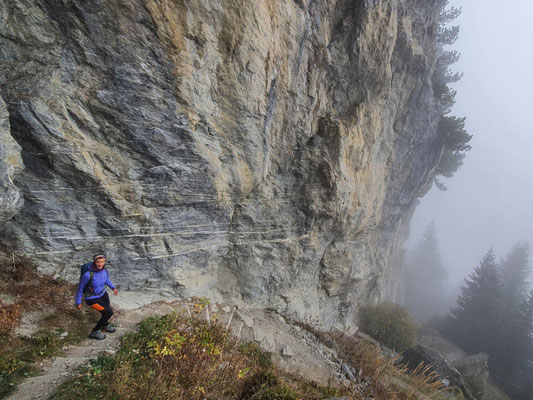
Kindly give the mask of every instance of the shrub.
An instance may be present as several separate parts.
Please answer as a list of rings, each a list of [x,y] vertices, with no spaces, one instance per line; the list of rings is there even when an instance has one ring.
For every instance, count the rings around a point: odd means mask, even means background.
[[[360,325],[363,331],[397,351],[402,351],[413,345],[416,338],[416,327],[412,318],[406,310],[400,306],[390,303],[384,303],[370,307],[366,307],[361,310],[360,321]]]

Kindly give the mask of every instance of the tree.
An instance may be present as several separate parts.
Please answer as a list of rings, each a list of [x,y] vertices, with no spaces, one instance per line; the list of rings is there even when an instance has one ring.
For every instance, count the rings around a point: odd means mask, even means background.
[[[457,26],[447,27],[443,25],[441,25],[438,31],[437,36],[437,43],[440,45],[451,45],[457,40],[460,28]]]
[[[529,284],[527,280],[530,272],[529,263],[529,244],[518,241],[500,265],[503,285],[502,308],[502,316],[499,331],[499,342],[495,343],[493,354],[493,371],[496,381],[517,399],[525,399],[530,398],[527,392],[527,378],[532,372],[531,368],[533,361],[533,302],[532,293],[528,291]]]
[[[413,314],[417,318],[421,320],[425,320],[435,315],[445,311],[445,296],[443,284],[447,278],[447,273],[443,265],[439,254],[437,232],[435,225],[432,221],[425,231],[417,247],[407,261],[405,289],[405,305]]]
[[[523,378],[524,382],[524,387],[523,391],[529,399],[533,398],[533,322],[530,323],[529,338],[530,338],[529,345],[527,349],[528,359],[526,364]],[[531,290],[529,294],[528,303],[528,311],[529,317],[533,319],[533,290]]]
[[[449,26],[449,23],[456,19],[461,13],[461,9],[453,7],[448,8],[448,0],[443,0],[440,5],[439,24],[435,42],[437,55],[434,72],[432,78],[432,85],[438,111],[441,117],[438,128],[436,145],[441,152],[441,157],[434,174],[434,182],[440,190],[447,190],[446,185],[439,180],[439,176],[451,178],[462,165],[465,153],[471,149],[468,144],[472,137],[465,129],[465,118],[449,116],[455,103],[457,92],[449,86],[460,80],[463,74],[451,72],[450,66],[458,61],[460,54],[454,50],[445,50],[445,46],[451,45],[457,40],[459,32],[459,26]]]
[[[448,337],[458,344],[466,351],[472,354],[480,352],[485,352],[490,354],[497,340],[497,335],[501,312],[501,305],[502,287],[501,278],[497,266],[494,252],[491,247],[487,252],[473,272],[465,282],[457,301],[457,306],[451,310],[446,322],[444,330]]]
[[[514,307],[521,306],[523,302],[527,301],[528,291],[529,286],[528,277],[531,271],[529,264],[529,245],[525,242],[517,242],[514,246],[512,250],[507,254],[505,259],[501,263],[500,267],[503,280],[503,287],[505,295],[505,305],[508,311]]]
[[[456,40],[458,36],[459,32],[459,26],[448,27],[448,24],[458,18],[461,13],[461,8],[452,7],[448,8],[449,2],[448,0],[443,0],[445,1],[441,1],[440,7],[439,20],[439,28],[437,34],[437,44],[441,45],[449,45],[453,44]]]
[[[516,399],[531,399],[531,392],[528,393],[528,382],[533,371],[533,342],[531,334],[533,327],[533,311],[531,302],[531,298],[523,301],[518,305],[513,305],[513,308],[509,310],[504,310],[501,322],[498,336],[499,340],[496,344],[492,355],[491,371],[497,383]]]
[[[442,24],[446,24],[451,22],[457,18],[458,18],[461,13],[461,8],[452,7],[448,8],[446,8],[449,2],[445,1],[441,6],[441,11],[439,16],[439,20]]]
[[[460,167],[465,156],[465,152],[470,150],[471,146],[468,144],[472,137],[467,132],[465,128],[465,117],[443,116],[439,122],[438,131],[439,145],[443,147],[442,156],[436,171],[436,175],[440,175],[446,177],[451,177]]]
[[[500,264],[496,264],[493,249],[489,250],[467,280],[457,301],[457,307],[451,310],[450,314],[440,325],[441,332],[469,353],[486,352],[489,356],[489,371],[493,379],[514,399],[533,399],[533,290],[528,293],[529,257],[529,245],[518,242]]]

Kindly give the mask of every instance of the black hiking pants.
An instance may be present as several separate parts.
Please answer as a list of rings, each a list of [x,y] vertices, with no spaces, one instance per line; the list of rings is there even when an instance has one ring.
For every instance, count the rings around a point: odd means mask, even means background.
[[[104,327],[108,325],[109,319],[113,316],[113,311],[110,305],[110,301],[107,291],[104,295],[99,298],[86,300],[87,305],[99,311],[102,315],[100,319],[93,330],[100,330]]]

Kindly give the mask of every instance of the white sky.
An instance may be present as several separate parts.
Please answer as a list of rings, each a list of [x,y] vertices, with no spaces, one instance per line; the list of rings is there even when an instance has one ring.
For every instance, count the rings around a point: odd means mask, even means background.
[[[411,236],[406,245],[407,249],[415,246],[424,230],[431,220],[435,221],[439,235],[441,254],[445,265],[450,271],[453,280],[461,280],[472,271],[488,248],[493,246],[499,259],[505,255],[517,240],[528,241],[533,247],[533,0],[515,0],[509,4],[493,0],[454,0],[453,5],[462,7],[462,13],[456,22],[461,28],[459,38],[452,48],[461,52],[461,59],[451,68],[464,74],[462,80],[455,85],[458,93],[453,114],[467,117],[467,130],[474,136],[471,142],[472,150],[468,153],[463,166],[452,179],[443,179],[449,190],[443,193],[435,188],[422,199],[411,224]]]

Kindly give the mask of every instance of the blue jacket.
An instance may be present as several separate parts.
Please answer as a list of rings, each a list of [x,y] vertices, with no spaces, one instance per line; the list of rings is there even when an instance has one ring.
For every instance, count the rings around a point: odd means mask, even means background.
[[[99,271],[94,264],[90,266],[90,270],[85,273],[80,277],[80,281],[77,292],[76,297],[76,305],[80,305],[84,289],[90,279],[90,271],[93,271],[93,279],[92,283],[94,288],[94,292],[97,295],[85,297],[85,300],[98,298],[102,297],[105,293],[105,286],[107,286],[114,290],[116,288],[110,280],[107,269],[105,267]]]

